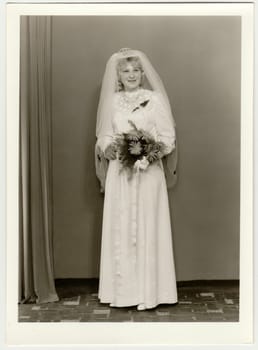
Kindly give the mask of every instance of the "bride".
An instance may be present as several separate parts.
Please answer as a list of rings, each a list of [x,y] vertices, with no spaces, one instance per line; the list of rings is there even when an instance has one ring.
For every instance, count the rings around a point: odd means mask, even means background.
[[[164,167],[174,176],[174,171],[171,167],[170,157],[175,151],[175,127],[167,95],[161,80],[146,56],[140,51],[128,49],[122,49],[117,53],[113,54],[107,64],[103,80],[98,110],[96,132],[97,137],[96,150],[96,165],[97,175],[101,183],[102,189],[105,193],[102,234],[99,291],[98,295],[101,303],[108,303],[114,307],[122,307],[136,305],[138,310],[153,308],[162,303],[177,303],[176,281],[174,263],[167,187]],[[159,159],[152,163],[145,160],[137,162],[132,176],[128,176],[128,171],[121,168],[116,139],[118,134],[130,132],[133,123],[137,128],[148,132],[156,141],[160,141],[164,147]],[[149,88],[143,88],[145,83]]]

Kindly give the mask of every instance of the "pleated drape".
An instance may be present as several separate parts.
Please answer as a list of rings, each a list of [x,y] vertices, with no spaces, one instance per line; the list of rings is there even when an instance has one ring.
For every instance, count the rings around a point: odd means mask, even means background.
[[[58,297],[55,290],[53,264],[52,229],[52,173],[51,168],[52,164],[51,123],[51,18],[44,16],[21,17],[21,59],[20,82],[20,209],[19,274],[19,293],[20,301],[35,301],[39,303],[57,301]]]

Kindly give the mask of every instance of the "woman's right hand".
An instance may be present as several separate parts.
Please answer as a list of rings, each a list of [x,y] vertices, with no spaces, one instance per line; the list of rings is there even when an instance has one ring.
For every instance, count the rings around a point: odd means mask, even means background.
[[[114,142],[107,146],[107,148],[105,150],[104,154],[105,158],[109,159],[107,160],[112,160],[116,159],[116,145]]]

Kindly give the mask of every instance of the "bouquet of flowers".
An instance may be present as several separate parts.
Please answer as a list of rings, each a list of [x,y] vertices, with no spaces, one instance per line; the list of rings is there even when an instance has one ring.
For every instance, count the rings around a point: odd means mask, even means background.
[[[135,124],[131,121],[128,122],[132,125],[132,129],[130,132],[117,135],[116,140],[116,145],[118,154],[118,158],[122,166],[122,169],[128,169],[131,171],[135,169],[139,169],[146,170],[149,165],[154,162],[161,158],[165,147],[164,143],[155,141],[152,135],[148,132],[137,128]]]

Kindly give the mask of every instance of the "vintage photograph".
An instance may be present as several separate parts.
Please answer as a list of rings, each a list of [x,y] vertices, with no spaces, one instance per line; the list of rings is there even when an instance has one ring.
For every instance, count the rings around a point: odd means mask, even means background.
[[[17,324],[54,324],[117,324],[122,323],[146,325],[154,324],[179,325],[199,324],[240,325],[240,296],[242,253],[241,186],[243,158],[243,18],[239,15],[189,15],[99,14],[21,14],[19,18],[19,47],[18,186],[17,303]]]
[[[19,322],[51,321],[110,322],[120,321],[155,322],[214,321],[219,322],[238,321],[239,281],[240,155],[241,22],[239,17],[107,17],[47,17],[27,16],[21,18],[21,68],[20,161],[20,293]]]

